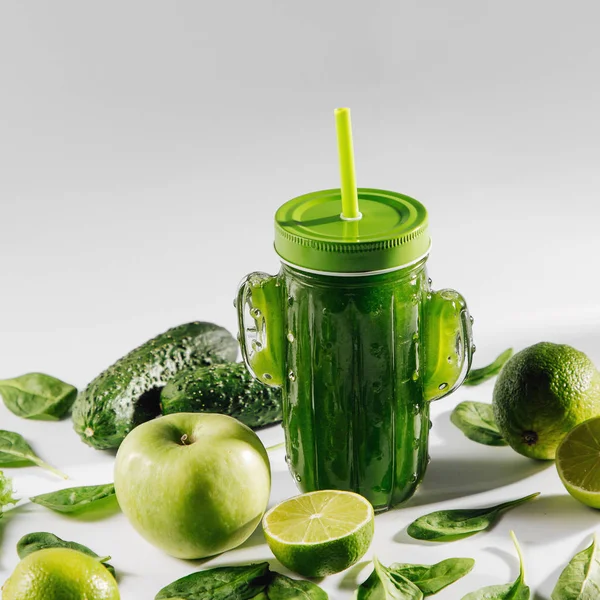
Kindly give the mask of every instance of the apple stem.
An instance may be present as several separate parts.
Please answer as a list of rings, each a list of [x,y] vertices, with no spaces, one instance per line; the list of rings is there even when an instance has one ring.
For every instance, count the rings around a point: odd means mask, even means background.
[[[189,445],[187,444],[188,440],[188,436],[187,434],[183,434],[181,438],[181,441],[182,445]]]

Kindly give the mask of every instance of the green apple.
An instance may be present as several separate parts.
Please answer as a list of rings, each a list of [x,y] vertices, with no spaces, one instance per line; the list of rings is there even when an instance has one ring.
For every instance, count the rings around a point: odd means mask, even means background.
[[[216,414],[179,413],[160,417],[138,426],[129,433],[119,448],[116,459],[114,481],[117,498],[122,510],[135,529],[147,540],[167,553],[178,558],[195,559],[213,555],[235,548],[246,540],[257,527],[268,504],[271,483],[270,466],[266,450],[258,437],[251,429],[232,417]]]

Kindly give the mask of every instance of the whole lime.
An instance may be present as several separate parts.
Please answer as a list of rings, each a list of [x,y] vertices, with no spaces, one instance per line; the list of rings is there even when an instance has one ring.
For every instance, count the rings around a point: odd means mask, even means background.
[[[119,600],[120,596],[115,579],[102,563],[97,559],[72,549],[62,548],[49,548],[34,552],[25,557],[17,566],[2,588],[2,600],[82,600]]]
[[[587,356],[573,347],[546,342],[542,342],[529,347],[514,355],[504,366],[495,384],[493,395],[493,407],[495,419],[502,435],[514,450],[527,457],[545,460],[553,460],[558,446],[566,434],[577,425],[592,417],[600,415],[600,374]]]

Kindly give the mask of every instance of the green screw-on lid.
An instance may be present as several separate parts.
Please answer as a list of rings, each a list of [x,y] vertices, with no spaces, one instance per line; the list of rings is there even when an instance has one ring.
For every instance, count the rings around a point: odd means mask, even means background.
[[[275,217],[275,249],[283,260],[304,269],[335,273],[363,273],[397,268],[411,264],[427,255],[430,245],[427,210],[420,202],[403,194],[379,189],[357,188],[361,217],[350,220],[341,216],[342,194],[340,188],[315,192],[292,199],[279,208]]]

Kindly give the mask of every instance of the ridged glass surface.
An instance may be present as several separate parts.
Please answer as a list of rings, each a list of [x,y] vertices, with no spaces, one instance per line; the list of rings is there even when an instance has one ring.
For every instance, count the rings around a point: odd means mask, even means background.
[[[423,262],[412,268],[378,276],[354,278],[341,278],[311,275],[284,266],[280,275],[286,298],[286,363],[288,372],[284,384],[284,420],[288,465],[301,490],[336,489],[356,491],[366,497],[377,510],[384,510],[410,497],[423,476],[427,462],[427,446],[429,427],[429,406],[423,400],[423,385],[420,371],[421,351],[419,340],[422,302],[429,288]]]

